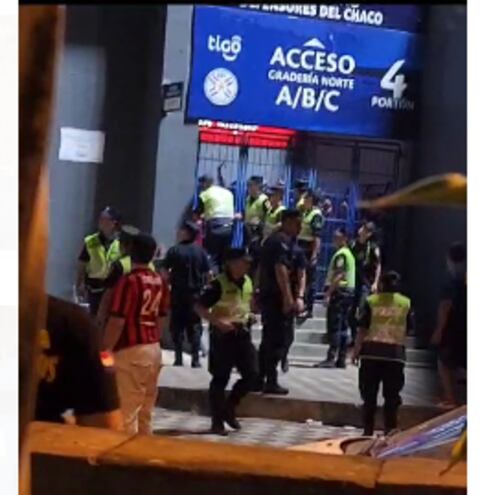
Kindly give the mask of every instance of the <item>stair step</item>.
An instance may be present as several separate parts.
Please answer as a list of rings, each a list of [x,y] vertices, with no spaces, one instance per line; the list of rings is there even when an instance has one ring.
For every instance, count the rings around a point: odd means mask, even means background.
[[[305,358],[320,361],[326,357],[328,347],[327,345],[306,343],[295,341],[290,349],[290,356],[304,359]],[[430,351],[426,350],[414,349],[408,348],[406,351],[407,361],[413,363],[434,363],[434,354]],[[252,339],[257,347],[260,343],[260,339]]]
[[[327,340],[326,332],[324,328],[320,329],[316,329],[306,328],[304,326],[300,327],[296,327],[295,332],[295,342],[298,343],[314,344],[327,345],[328,341]],[[260,341],[262,331],[260,326],[254,326],[252,330],[252,336],[255,341]],[[407,349],[416,347],[416,338],[411,336],[407,337],[406,344]]]
[[[290,367],[297,368],[295,367],[304,368],[311,368],[317,363],[324,359],[325,355],[320,359],[317,359],[294,355],[289,353],[288,360]],[[406,364],[406,367],[412,369],[435,369],[436,367],[435,362],[412,362],[408,361]]]

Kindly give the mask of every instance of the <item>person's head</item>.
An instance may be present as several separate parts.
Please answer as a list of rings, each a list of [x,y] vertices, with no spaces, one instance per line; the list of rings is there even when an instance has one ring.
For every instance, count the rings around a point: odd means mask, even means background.
[[[214,180],[213,177],[207,174],[204,174],[198,178],[198,186],[200,191],[204,191],[210,187],[214,184]]]
[[[253,197],[258,197],[261,192],[263,182],[263,178],[259,176],[251,176],[248,181],[247,186],[248,190],[248,194]]]
[[[379,286],[380,291],[387,293],[392,293],[400,291],[401,278],[399,274],[395,271],[389,271],[384,273],[383,273],[380,279]]]
[[[245,249],[241,248],[229,248],[224,255],[224,263],[225,269],[230,277],[234,280],[239,280],[243,277],[248,273],[250,268],[251,260]]]
[[[369,240],[374,236],[376,229],[376,225],[372,222],[364,222],[360,227],[358,231],[358,238],[360,242],[365,243]]]
[[[301,197],[304,194],[308,187],[308,181],[301,179],[299,179],[294,182],[294,188],[295,196],[297,199]]]
[[[139,229],[133,226],[129,225],[122,225],[119,238],[120,244],[120,251],[123,256],[131,256],[131,254],[134,238],[140,233]]]
[[[319,200],[318,196],[315,192],[315,191],[311,189],[307,189],[304,195],[304,207],[307,211],[311,209],[315,206],[317,206]]]
[[[322,205],[322,209],[323,213],[326,217],[331,215],[333,211],[333,205],[332,200],[328,197],[326,197],[323,201]]]
[[[182,225],[179,230],[178,235],[178,242],[194,242],[197,237],[199,232],[199,228],[194,222],[190,221],[185,221]]]
[[[348,235],[345,229],[341,227],[335,230],[333,236],[333,243],[336,249],[340,249],[342,247],[346,246],[348,243]]]
[[[281,203],[283,198],[284,192],[284,186],[280,184],[278,184],[273,186],[269,189],[268,194],[270,201],[273,207],[275,207]]]
[[[292,237],[296,237],[299,235],[301,228],[301,213],[296,209],[287,209],[282,212],[281,219],[281,230],[288,235]]]
[[[450,247],[447,252],[447,267],[450,273],[455,276],[461,275],[465,274],[466,268],[466,248],[463,243],[455,242]]]
[[[132,248],[131,259],[135,264],[139,264],[146,265],[152,261],[155,255],[157,247],[157,244],[155,240],[151,235],[146,233],[141,232],[135,236],[132,244]]]
[[[116,210],[112,207],[108,206],[102,210],[99,216],[98,223],[98,229],[105,237],[110,238],[114,238],[116,234],[119,230],[121,222],[121,214]]]

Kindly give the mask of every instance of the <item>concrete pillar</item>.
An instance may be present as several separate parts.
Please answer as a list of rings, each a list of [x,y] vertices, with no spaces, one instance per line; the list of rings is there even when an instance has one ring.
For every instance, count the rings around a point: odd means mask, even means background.
[[[175,241],[176,228],[183,212],[193,195],[195,183],[194,179],[198,146],[198,128],[196,124],[184,124],[184,111],[168,114],[161,122],[159,133],[159,143],[157,156],[154,210],[153,215],[153,232],[157,239],[168,246],[172,245]],[[168,10],[166,32],[164,80],[171,82],[184,81],[187,86],[191,46],[192,22],[192,5],[169,5]]]

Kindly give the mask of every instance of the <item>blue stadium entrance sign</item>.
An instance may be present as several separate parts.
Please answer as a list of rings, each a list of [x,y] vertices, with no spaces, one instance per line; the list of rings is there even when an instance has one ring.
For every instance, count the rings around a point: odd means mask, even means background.
[[[421,67],[421,36],[413,33],[336,22],[294,18],[235,8],[198,5],[194,11],[191,71],[186,112],[187,120],[205,119],[280,127],[308,131],[385,138],[408,138],[414,133],[417,108],[418,78]]]

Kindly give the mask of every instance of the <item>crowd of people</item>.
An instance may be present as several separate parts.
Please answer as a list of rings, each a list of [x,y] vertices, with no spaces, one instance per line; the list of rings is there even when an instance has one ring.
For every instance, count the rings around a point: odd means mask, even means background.
[[[191,367],[200,368],[200,346],[204,320],[209,322],[210,344],[208,364],[211,377],[209,392],[212,433],[226,435],[226,426],[240,430],[235,410],[243,397],[252,391],[285,396],[290,391],[278,382],[278,368],[288,371],[288,354],[294,339],[295,321],[312,318],[315,296],[315,276],[324,219],[316,193],[297,182],[294,209],[283,205],[284,187],[280,182],[263,192],[262,177],[250,177],[244,212],[235,211],[233,193],[204,175],[200,180],[200,192],[192,217],[184,220],[178,231],[178,243],[162,254],[154,238],[132,226],[122,224],[120,213],[110,206],[100,213],[98,231],[86,237],[80,254],[76,286],[77,300],[88,301],[90,315],[74,305],[49,296],[47,329],[43,334],[43,361],[36,417],[41,420],[58,421],[67,409],[73,409],[78,423],[121,428],[130,434],[151,434],[151,413],[155,403],[162,360],[162,333],[170,314],[169,328],[174,344],[175,366],[182,366],[185,335],[191,348]],[[359,387],[363,403],[364,434],[373,435],[378,389],[382,385],[385,402],[384,415],[386,434],[397,427],[397,413],[404,381],[405,339],[413,324],[411,300],[401,293],[400,275],[392,271],[382,272],[381,251],[375,240],[376,225],[366,221],[351,242],[345,229],[337,228],[333,234],[334,253],[330,261],[325,282],[326,328],[329,343],[326,359],[315,365],[320,368],[346,368],[350,343],[353,363],[359,364]],[[446,405],[455,404],[452,370],[463,364],[455,358],[455,347],[462,344],[457,327],[462,324],[462,307],[456,308],[456,298],[462,299],[462,275],[465,271],[465,249],[453,246],[448,257],[453,283],[446,291],[433,341],[440,347],[440,369],[444,381]],[[244,221],[245,245],[234,247],[233,231],[237,221]],[[260,316],[262,333],[259,350],[252,343],[251,328]],[[226,398],[225,390],[235,367],[241,375]]]

